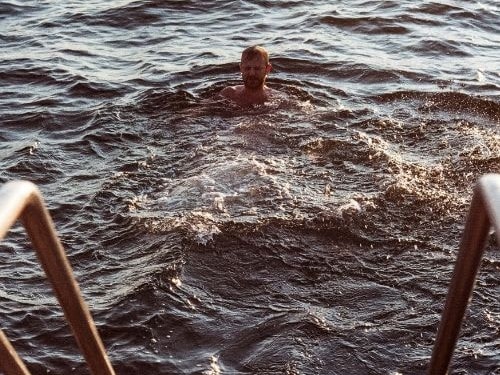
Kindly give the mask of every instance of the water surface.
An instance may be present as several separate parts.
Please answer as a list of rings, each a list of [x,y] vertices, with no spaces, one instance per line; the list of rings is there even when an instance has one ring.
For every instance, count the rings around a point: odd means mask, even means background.
[[[245,1],[122,1],[0,1],[0,140],[0,182],[24,178],[37,184],[43,193],[117,374],[425,374],[474,183],[484,173],[500,173],[500,9],[496,1]],[[0,247],[0,307],[3,328],[33,374],[83,374],[88,373],[22,229],[16,226]],[[500,255],[491,236],[452,365],[452,374],[500,374]],[[260,43],[270,50],[273,67],[268,84],[289,97],[245,110],[226,103],[216,95],[225,85],[240,83],[237,63],[243,47]]]

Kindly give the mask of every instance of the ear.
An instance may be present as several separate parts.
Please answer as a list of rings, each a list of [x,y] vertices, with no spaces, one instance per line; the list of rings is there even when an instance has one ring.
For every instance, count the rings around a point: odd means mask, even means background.
[[[268,63],[266,67],[266,73],[269,73],[272,69],[272,64],[270,63]]]

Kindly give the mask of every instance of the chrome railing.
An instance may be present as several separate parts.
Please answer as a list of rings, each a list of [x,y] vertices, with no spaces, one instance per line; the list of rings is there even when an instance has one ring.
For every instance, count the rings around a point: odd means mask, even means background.
[[[93,375],[114,375],[115,373],[109,360],[88,308],[83,299],[78,285],[73,275],[71,267],[57,235],[51,218],[44,204],[41,194],[35,185],[26,181],[7,182],[0,190],[0,240],[3,239],[13,224],[20,218],[35,249],[40,262],[48,278],[81,350]],[[2,331],[0,329],[0,367],[6,375],[30,375],[29,371]]]
[[[490,227],[494,228],[498,244],[500,244],[500,175],[491,174],[482,176],[475,187],[459,250],[440,323],[427,375],[443,375],[447,373],[460,330],[465,312],[472,292],[484,249],[489,235]]]
[[[114,371],[108,358],[89,311],[83,299],[62,246],[56,234],[51,218],[35,185],[24,180],[6,183],[0,190],[0,241],[4,237],[16,220],[21,218],[39,258],[80,347],[91,370],[94,375],[114,375]],[[500,175],[486,175],[479,180],[475,188],[451,282],[449,288],[427,375],[446,375],[458,337],[465,312],[472,292],[484,249],[491,226],[495,230],[498,244],[500,241]],[[2,331],[0,329],[0,367],[6,375],[30,375],[28,370]]]

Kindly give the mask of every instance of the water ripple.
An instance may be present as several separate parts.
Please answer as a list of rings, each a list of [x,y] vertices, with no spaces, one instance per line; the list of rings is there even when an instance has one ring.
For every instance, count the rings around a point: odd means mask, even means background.
[[[474,183],[482,173],[500,173],[500,76],[498,70],[499,7],[493,0],[463,2],[329,1],[124,0],[57,2],[0,1],[0,87],[0,182],[22,178],[39,184],[118,373],[194,373],[333,374],[424,373]],[[70,334],[22,229],[14,226],[0,251],[1,308],[6,330],[33,373],[86,373],[76,348],[68,344]],[[470,311],[454,357],[453,371],[487,375],[497,369],[499,256],[492,238],[487,247]],[[241,84],[238,62],[242,49],[254,43],[267,46],[273,66],[267,84],[284,95],[261,106],[239,108],[218,95],[224,86]]]

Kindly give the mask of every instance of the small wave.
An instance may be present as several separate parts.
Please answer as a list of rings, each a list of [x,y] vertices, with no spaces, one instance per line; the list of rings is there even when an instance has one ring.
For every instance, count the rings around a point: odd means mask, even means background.
[[[62,170],[58,164],[54,162],[48,162],[36,156],[19,160],[9,165],[6,165],[4,169],[5,173],[9,176],[15,176],[14,179],[24,179],[41,185],[55,182],[64,175]]]
[[[194,95],[188,91],[182,90],[175,91],[159,89],[150,89],[141,93],[136,98],[136,103],[134,107],[135,110],[140,113],[157,113],[165,111],[168,111],[172,113],[179,112],[195,107],[196,99]]]
[[[379,17],[361,17],[355,18],[351,17],[331,16],[324,16],[319,19],[319,24],[325,24],[341,28],[345,28],[358,33],[367,34],[387,34],[402,35],[407,34],[411,31],[405,26],[403,26],[397,19],[391,19]]]
[[[405,91],[396,92],[378,95],[372,98],[380,102],[388,102],[410,100],[417,100],[423,103],[422,109],[433,111],[447,111],[453,113],[471,113],[489,118],[498,123],[500,120],[500,104],[488,97],[474,96],[470,94],[459,92],[427,92]]]
[[[120,88],[112,88],[110,84],[103,84],[94,82],[84,81],[80,81],[71,85],[68,89],[68,94],[73,97],[98,98],[114,98],[118,97],[122,95]]]
[[[312,62],[308,60],[284,58],[275,58],[273,63],[280,71],[300,75],[306,75],[310,74],[319,75],[324,77],[348,79],[356,82],[371,83],[393,82],[399,80],[400,77],[397,71],[386,69],[381,69],[370,65],[348,62],[329,62],[325,63],[319,62]],[[300,87],[299,82],[296,86]],[[339,90],[338,92],[343,92]]]
[[[462,209],[466,206],[467,200],[462,196],[462,191],[458,191],[454,185],[453,181],[448,179],[448,174],[442,165],[438,165],[433,168],[408,165],[401,165],[399,173],[393,176],[392,180],[385,183],[383,194],[383,200],[387,202],[395,202],[400,205],[412,206],[418,212],[423,210],[427,212],[427,217],[441,218],[443,214],[450,215],[460,215]]]
[[[435,3],[425,3],[415,6],[408,14],[404,15],[403,21],[409,20],[418,24],[424,22],[434,26],[449,24],[454,24],[461,25],[468,28],[472,25],[478,29],[494,32],[498,32],[498,27],[495,26],[498,15],[493,8],[488,5],[479,3],[459,3],[453,4]],[[432,18],[422,19],[419,15],[428,15]]]
[[[106,83],[92,82],[68,69],[40,66],[15,67],[26,65],[24,61],[13,60],[11,68],[0,72],[0,79],[6,85],[27,85],[31,86],[36,85],[40,88],[38,96],[29,95],[30,103],[23,103],[19,97],[14,107],[20,107],[28,105],[30,107],[39,108],[59,106],[63,104],[68,105],[68,98],[61,101],[63,99],[60,95],[51,93],[48,87],[56,87],[61,89],[65,89],[70,97],[94,99],[103,98],[114,98],[122,96],[128,91],[129,87],[114,85],[111,83]]]
[[[338,163],[352,162],[355,166],[364,164],[372,167],[376,165],[388,163],[399,160],[398,154],[395,150],[391,150],[391,144],[381,136],[371,135],[361,131],[354,131],[343,135],[338,134],[334,139],[328,138],[318,138],[310,140],[302,145],[302,149],[309,155],[316,155],[321,158],[333,161],[342,161]]]
[[[90,12],[80,13],[76,13],[70,16],[70,22],[75,22],[82,23],[88,26],[102,26],[127,29],[134,29],[148,24],[155,23],[161,20],[163,17],[152,9],[147,2],[134,3],[136,2],[128,4],[129,5],[105,9],[95,9]]]
[[[459,12],[463,12],[464,10],[458,6],[453,5],[444,3],[431,2],[429,3],[427,2],[417,6],[416,10],[421,13],[435,15],[453,15]]]
[[[39,111],[29,111],[25,109],[20,113],[16,113],[16,110],[9,114],[5,114],[2,120],[2,126],[12,128],[13,130],[17,130],[20,128],[28,128],[33,131],[40,129],[54,121],[54,117],[52,113],[43,110]]]
[[[473,56],[465,50],[459,42],[449,40],[435,39],[426,39],[418,42],[418,44],[407,47],[410,51],[425,55],[438,56],[447,55],[461,57],[468,57]]]
[[[410,14],[401,14],[398,21],[405,24],[422,26],[429,27],[438,27],[444,25],[445,22],[443,20],[439,19],[426,18],[421,16],[417,13],[411,12],[408,13]]]
[[[38,6],[32,5],[22,4],[15,2],[7,1],[0,1],[0,19],[9,16],[25,15],[27,13],[38,10]]]
[[[0,79],[7,84],[9,83],[14,84],[44,84],[48,85],[59,84],[60,80],[55,76],[62,76],[66,74],[66,72],[61,70],[54,70],[41,67],[34,67],[30,68],[26,67],[27,68],[11,68],[6,71],[0,71]],[[16,61],[10,61],[13,66],[17,65]]]

